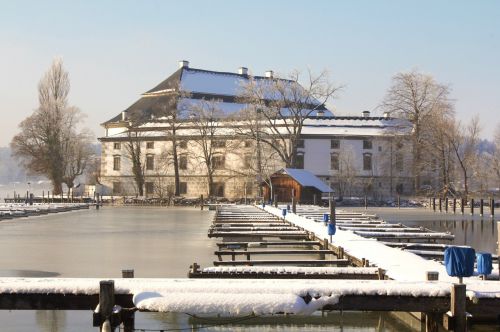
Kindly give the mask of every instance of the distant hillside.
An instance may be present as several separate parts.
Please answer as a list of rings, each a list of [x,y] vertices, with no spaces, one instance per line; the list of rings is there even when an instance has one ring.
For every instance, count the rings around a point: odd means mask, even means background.
[[[28,177],[30,180],[39,180],[39,177],[32,177],[27,175],[25,171],[17,160],[11,156],[11,152],[10,148],[6,147],[0,147],[0,184],[6,184],[12,182],[25,182]]]
[[[7,184],[11,183],[16,182],[26,183],[30,181],[33,182],[42,181],[46,179],[41,176],[32,176],[28,175],[20,163],[17,159],[11,156],[11,149],[8,147],[0,147],[0,184]],[[93,149],[98,157],[100,154],[100,144],[92,144]]]

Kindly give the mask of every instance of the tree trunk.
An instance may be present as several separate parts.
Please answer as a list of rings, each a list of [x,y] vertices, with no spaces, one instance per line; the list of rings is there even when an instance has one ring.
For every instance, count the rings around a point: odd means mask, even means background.
[[[174,175],[174,185],[175,189],[174,190],[174,195],[179,197],[180,193],[180,183],[179,168],[178,159],[177,148],[176,131],[175,127],[173,127],[172,132],[172,147],[173,155]]]
[[[208,183],[208,196],[211,197],[213,196],[213,176],[212,172],[208,172],[208,177],[207,175]]]

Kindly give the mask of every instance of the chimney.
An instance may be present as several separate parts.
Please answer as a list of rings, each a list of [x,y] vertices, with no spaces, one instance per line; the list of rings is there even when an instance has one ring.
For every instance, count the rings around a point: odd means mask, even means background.
[[[178,61],[179,68],[189,68],[189,61],[185,60],[182,60]]]
[[[362,115],[364,118],[368,118],[370,115],[370,111],[364,111],[363,110]]]
[[[121,119],[122,121],[126,121],[127,117],[127,111],[122,111],[121,115]]]
[[[390,116],[389,112],[384,112],[383,115],[383,117],[387,119],[387,118],[391,117]]]
[[[238,72],[238,74],[243,75],[248,75],[248,68],[246,67],[239,67]]]
[[[273,78],[274,72],[271,70],[269,70],[265,72],[265,77],[269,78]]]

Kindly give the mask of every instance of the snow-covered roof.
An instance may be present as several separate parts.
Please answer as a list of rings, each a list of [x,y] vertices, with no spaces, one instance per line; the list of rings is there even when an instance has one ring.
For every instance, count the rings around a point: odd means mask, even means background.
[[[170,112],[180,108],[177,102],[179,98],[179,93],[191,95],[188,99],[195,101],[221,100],[223,101],[220,105],[224,113],[230,113],[242,110],[246,105],[238,102],[238,98],[242,95],[245,85],[250,81],[250,76],[246,74],[233,73],[207,70],[184,67],[178,70],[156,86],[144,93],[141,98],[125,110],[130,118],[140,119],[141,117],[148,120],[151,115],[160,116],[161,113]],[[311,108],[315,109],[312,115],[316,115],[316,109],[323,111],[326,116],[334,116],[331,112],[317,100],[308,100],[306,104],[312,104]],[[278,80],[272,78],[260,76],[252,76],[258,86],[262,86]],[[104,125],[121,121],[121,112],[111,119],[105,122]],[[277,79],[282,83],[299,86],[296,82],[281,79]],[[280,96],[264,96],[263,99],[268,100],[279,98]]]
[[[302,169],[285,168],[277,173],[286,174],[291,177],[301,185],[304,187],[313,187],[317,189],[323,193],[333,193],[333,190],[320,179],[309,171]]]

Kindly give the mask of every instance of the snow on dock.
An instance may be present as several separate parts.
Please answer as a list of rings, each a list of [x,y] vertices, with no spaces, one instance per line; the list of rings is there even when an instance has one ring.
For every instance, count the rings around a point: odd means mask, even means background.
[[[413,253],[393,248],[386,245],[378,241],[374,238],[368,238],[347,230],[338,229],[336,233],[333,237],[332,245],[344,247],[345,252],[355,257],[367,259],[371,263],[385,270],[388,277],[400,281],[425,281],[427,271],[435,271],[439,273],[439,280],[452,282],[456,282],[456,278],[450,277],[447,274],[444,266],[438,262],[427,260]],[[286,215],[285,220],[307,231],[313,232],[318,238],[328,239],[329,237],[325,224],[314,219],[310,219],[305,216],[301,216],[302,212],[299,208],[297,214],[289,213]],[[264,210],[276,216],[281,216],[282,210],[271,206],[266,206]],[[366,220],[367,223],[375,223],[380,224],[383,222],[376,220]],[[324,214],[316,212],[315,214],[308,213],[316,217]],[[322,208],[314,207],[317,211]],[[338,222],[339,227],[342,222]]]
[[[356,308],[370,310],[377,310],[408,311],[414,309],[421,311],[429,310],[428,305],[433,304],[437,311],[446,311],[449,306],[450,284],[446,282],[427,282],[383,280],[315,280],[313,283],[309,280],[248,279],[243,280],[233,279],[185,279],[138,278],[134,279],[114,279],[115,295],[133,295],[133,303],[141,311],[176,312],[194,314],[237,316],[253,314],[266,315],[287,313],[292,314],[310,314],[316,310],[337,308],[337,304],[346,310]],[[12,297],[16,295],[29,294],[42,297],[58,294],[67,296],[71,295],[84,297],[99,295],[99,282],[103,279],[91,278],[0,278],[0,309],[15,309]],[[486,287],[477,281],[467,285],[469,299],[479,299],[478,303],[487,298],[500,298],[500,282],[488,282]],[[77,301],[79,297],[72,297],[73,301]],[[33,307],[37,307],[37,302],[33,302]]]

